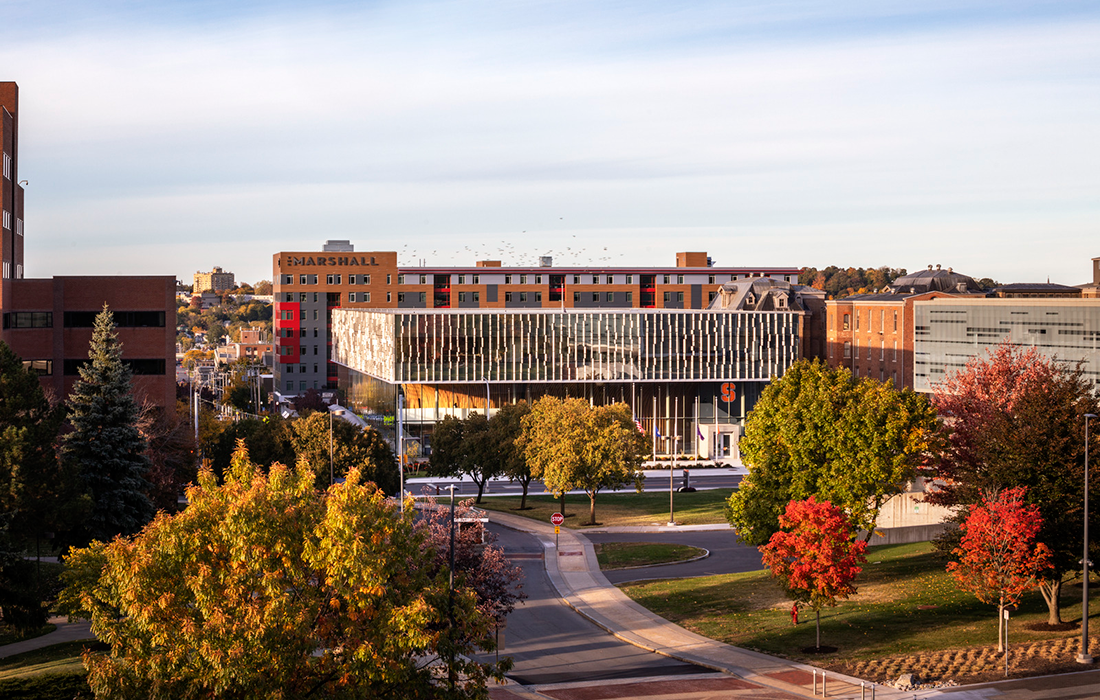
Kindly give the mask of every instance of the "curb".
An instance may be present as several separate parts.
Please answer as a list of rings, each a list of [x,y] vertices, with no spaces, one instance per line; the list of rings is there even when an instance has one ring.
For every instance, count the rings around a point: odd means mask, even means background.
[[[694,557],[684,560],[657,563],[653,564],[628,566],[624,567],[620,567],[613,569],[608,569],[608,571],[622,571],[657,567],[684,564],[701,560],[710,556],[710,551],[705,548],[699,548],[704,552]],[[601,572],[603,571],[601,566]]]

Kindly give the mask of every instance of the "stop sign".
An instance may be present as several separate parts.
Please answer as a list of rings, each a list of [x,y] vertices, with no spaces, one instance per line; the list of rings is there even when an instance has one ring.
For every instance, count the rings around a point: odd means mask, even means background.
[[[564,522],[564,516],[560,513],[554,513],[551,517],[551,523],[556,526],[561,526]]]

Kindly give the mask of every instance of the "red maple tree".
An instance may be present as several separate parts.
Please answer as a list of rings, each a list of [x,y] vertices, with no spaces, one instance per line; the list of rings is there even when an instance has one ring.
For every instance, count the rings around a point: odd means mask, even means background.
[[[1026,488],[1018,487],[1004,490],[995,496],[983,496],[982,503],[972,506],[968,517],[961,526],[962,534],[961,545],[953,551],[961,560],[947,564],[947,569],[961,588],[972,593],[983,603],[996,603],[998,610],[998,651],[1003,651],[1004,633],[1003,611],[1006,607],[1017,604],[1023,592],[1038,587],[1041,573],[1049,567],[1050,550],[1044,544],[1034,542],[1043,522],[1037,507],[1024,502]]]
[[[807,605],[816,613],[816,646],[820,649],[820,609],[825,606],[835,606],[838,599],[846,599],[857,592],[853,579],[862,571],[867,543],[854,539],[854,528],[850,520],[841,509],[826,501],[819,502],[812,496],[805,500],[789,502],[784,514],[779,517],[780,531],[773,534],[768,543],[759,547],[764,565],[770,569],[772,576],[779,580],[790,599]]]

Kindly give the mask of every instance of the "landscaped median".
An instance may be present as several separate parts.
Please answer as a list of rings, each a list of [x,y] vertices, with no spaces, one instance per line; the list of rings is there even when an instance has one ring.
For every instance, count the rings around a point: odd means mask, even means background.
[[[608,542],[606,543],[594,543],[593,547],[601,570],[618,570],[684,562],[707,556],[707,550],[687,545],[652,542]]]
[[[644,526],[667,525],[669,521],[669,494],[665,492],[639,492],[599,493],[596,502],[597,526]],[[726,524],[725,512],[726,502],[733,490],[729,488],[676,493],[674,503],[675,518],[678,525]],[[527,496],[527,510],[519,510],[520,496],[501,496],[485,497],[477,507],[516,515],[548,523],[552,514],[560,511],[561,500],[550,495],[540,494]],[[588,514],[588,498],[582,494],[571,494],[567,496],[565,527],[584,529]]]
[[[869,550],[868,562],[857,581],[858,595],[834,608],[822,610],[822,646],[838,647],[838,652],[820,656],[802,652],[815,644],[812,612],[804,611],[801,625],[791,625],[791,602],[766,571],[687,579],[637,582],[619,586],[628,596],[655,613],[701,635],[737,646],[809,663],[852,676],[882,682],[895,679],[902,673],[912,672],[926,678],[967,683],[1004,677],[1003,654],[996,654],[996,609],[959,590],[945,570],[945,561],[927,543],[878,547]],[[1080,668],[1075,662],[1079,627],[1057,632],[1034,628],[1046,625],[1047,609],[1038,592],[1026,595],[1009,628],[1011,676]],[[1063,620],[1080,620],[1080,587],[1066,586],[1063,598]]]

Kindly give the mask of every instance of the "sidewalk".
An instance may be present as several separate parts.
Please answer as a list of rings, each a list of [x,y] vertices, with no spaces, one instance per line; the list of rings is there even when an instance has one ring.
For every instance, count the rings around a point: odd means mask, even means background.
[[[37,637],[6,645],[0,646],[0,658],[5,658],[26,652],[66,642],[82,640],[95,640],[90,628],[91,623],[87,621],[69,622],[66,616],[55,616],[48,621],[58,627],[53,632]]]
[[[583,616],[621,640],[655,653],[733,675],[753,683],[805,697],[813,697],[813,678],[816,670],[820,690],[821,670],[811,666],[735,647],[697,635],[652,613],[636,603],[609,582],[599,569],[592,545],[584,536],[566,528],[561,528],[556,552],[553,526],[510,514],[491,511],[490,520],[506,527],[536,535],[546,551],[545,562],[547,574],[558,593],[567,604]],[[861,698],[861,680],[829,672],[827,676],[828,697]],[[875,688],[875,699],[891,700],[935,697],[940,691],[899,691],[878,684]],[[868,686],[867,697],[872,697]]]

